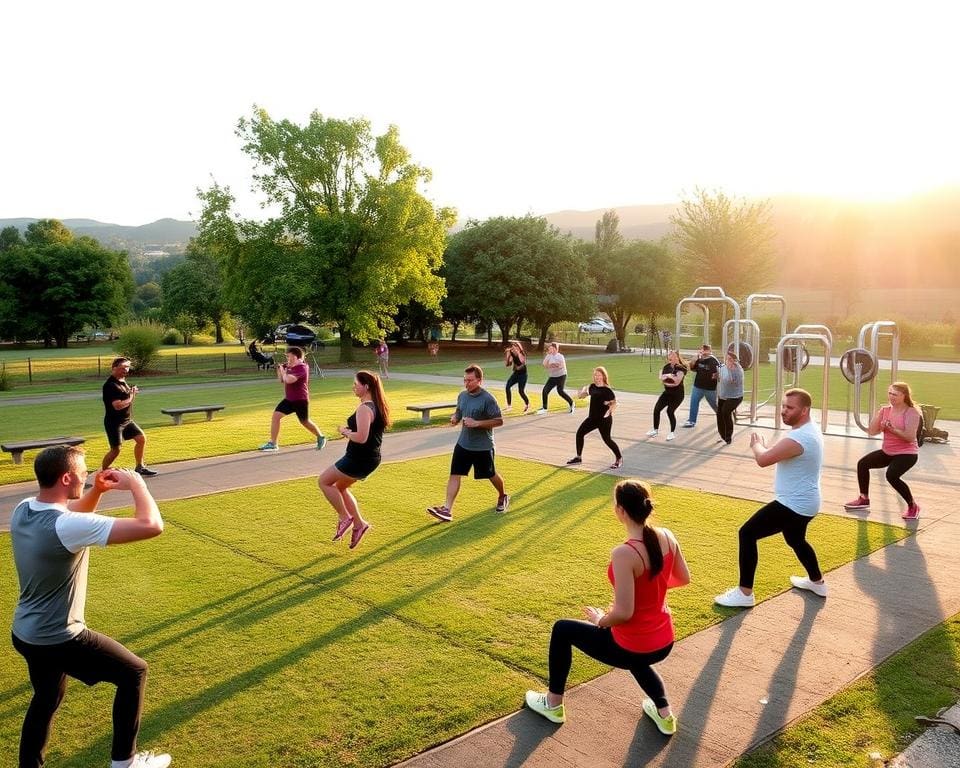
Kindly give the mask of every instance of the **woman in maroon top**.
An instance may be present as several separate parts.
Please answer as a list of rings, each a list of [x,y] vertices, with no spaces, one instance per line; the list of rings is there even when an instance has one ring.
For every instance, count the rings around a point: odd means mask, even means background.
[[[648,485],[637,480],[623,480],[615,486],[614,513],[627,531],[628,539],[613,549],[608,567],[608,577],[614,588],[614,603],[607,612],[590,606],[585,609],[587,621],[561,619],[554,624],[549,649],[549,689],[546,693],[527,691],[525,705],[554,723],[565,722],[563,699],[574,647],[605,664],[630,671],[648,697],[642,703],[643,710],[666,736],[676,732],[677,722],[666,697],[663,681],[652,666],[666,658],[672,649],[674,638],[672,618],[665,597],[668,589],[689,584],[690,575],[678,543],[669,529],[652,527],[647,523],[654,506]]]

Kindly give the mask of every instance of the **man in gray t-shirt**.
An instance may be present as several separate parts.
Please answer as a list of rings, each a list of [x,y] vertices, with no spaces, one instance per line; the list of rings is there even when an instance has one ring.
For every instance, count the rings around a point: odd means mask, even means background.
[[[56,446],[43,450],[36,458],[33,466],[40,488],[36,496],[25,499],[14,509],[10,524],[11,543],[20,589],[12,627],[12,645],[26,659],[33,696],[23,723],[19,752],[19,768],[39,768],[43,763],[52,721],[64,695],[68,675],[90,685],[107,681],[117,686],[113,712],[112,768],[167,768],[171,756],[135,751],[141,717],[147,664],[114,639],[86,628],[84,615],[90,547],[133,542],[157,536],[164,530],[161,515],[141,476],[131,471],[108,469],[99,472],[90,490],[83,494],[87,471],[82,447]],[[112,490],[129,490],[134,505],[134,517],[118,518],[95,514],[102,494]]]
[[[483,372],[478,365],[470,365],[465,370],[463,379],[465,388],[458,396],[456,411],[451,418],[451,425],[461,424],[461,431],[452,456],[450,475],[448,480],[445,504],[427,508],[428,513],[442,522],[452,522],[452,507],[460,489],[462,477],[468,475],[472,467],[475,479],[489,479],[499,494],[496,511],[500,513],[507,511],[510,498],[505,492],[503,479],[495,469],[495,449],[493,429],[502,425],[503,419],[498,403],[492,395],[482,388]]]

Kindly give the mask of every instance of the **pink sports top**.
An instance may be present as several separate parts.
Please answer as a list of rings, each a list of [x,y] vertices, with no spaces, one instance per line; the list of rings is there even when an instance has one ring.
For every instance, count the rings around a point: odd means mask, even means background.
[[[633,652],[646,653],[661,649],[674,641],[675,637],[671,612],[666,602],[667,584],[674,563],[674,551],[668,548],[663,557],[663,568],[657,576],[651,579],[647,568],[635,579],[634,612],[628,621],[611,627],[613,638],[619,646]],[[608,579],[615,588],[614,572],[611,561],[608,565]],[[640,555],[639,551],[632,542],[637,540],[630,540],[624,542]]]
[[[901,431],[907,431],[910,435],[910,439],[906,440],[886,430],[883,430],[882,451],[888,455],[918,454],[919,450],[916,435],[919,424],[919,415],[915,409],[909,407],[899,415],[888,405],[880,408],[880,417],[881,423],[885,420],[891,421],[893,427]]]

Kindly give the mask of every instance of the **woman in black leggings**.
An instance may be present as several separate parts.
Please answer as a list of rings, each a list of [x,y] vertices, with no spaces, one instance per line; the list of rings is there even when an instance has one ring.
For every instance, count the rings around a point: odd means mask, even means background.
[[[617,405],[614,392],[609,386],[608,374],[605,368],[601,366],[593,370],[593,383],[580,389],[577,397],[581,399],[590,394],[589,414],[581,424],[576,434],[576,455],[566,463],[570,465],[582,464],[582,455],[585,436],[594,430],[599,430],[602,439],[614,454],[614,462],[609,468],[616,469],[622,465],[622,456],[618,446],[611,437],[612,423],[612,415]]]
[[[663,368],[659,377],[663,383],[664,389],[655,405],[653,417],[653,428],[645,434],[649,437],[657,436],[659,429],[661,411],[666,408],[670,426],[670,431],[666,439],[669,441],[675,438],[676,421],[675,412],[684,399],[684,392],[683,379],[687,369],[681,360],[677,351],[671,350],[667,357],[667,363]]]
[[[719,436],[718,442],[722,441],[729,445],[732,441],[734,422],[734,413],[743,400],[743,386],[744,372],[737,355],[730,351],[725,356],[724,364],[719,370],[719,378],[717,390],[717,424]]]
[[[573,400],[564,390],[567,374],[565,358],[559,351],[559,345],[551,341],[547,346],[547,353],[544,358],[543,365],[547,369],[548,379],[542,390],[542,408],[536,412],[545,415],[548,411],[548,396],[551,390],[556,388],[558,395],[567,402],[570,414],[576,410]]]
[[[908,485],[900,478],[917,463],[919,455],[917,436],[920,423],[920,413],[914,403],[909,385],[903,381],[890,384],[887,392],[889,404],[880,408],[867,427],[870,435],[883,434],[882,449],[869,453],[860,459],[857,466],[859,495],[857,499],[844,505],[849,510],[869,509],[869,486],[871,469],[886,467],[886,479],[908,505],[902,517],[909,520],[919,518],[920,509]]]
[[[511,341],[505,352],[505,367],[512,367],[512,372],[506,384],[506,410],[512,410],[512,387],[516,384],[518,388],[518,392],[524,403],[523,414],[529,410],[529,400],[525,392],[525,388],[528,378],[526,358],[522,345],[519,341]]]
[[[563,700],[574,647],[605,664],[630,671],[648,697],[642,701],[642,709],[665,735],[675,734],[678,723],[666,696],[663,681],[652,665],[666,658],[672,649],[674,640],[672,617],[666,603],[666,590],[688,584],[690,575],[678,543],[670,530],[647,525],[653,506],[649,486],[636,480],[622,480],[614,489],[614,514],[627,531],[628,539],[613,549],[607,571],[614,590],[614,602],[608,612],[591,606],[584,609],[588,621],[560,620],[553,625],[549,649],[549,686],[547,692],[527,691],[525,701],[527,706],[550,721],[560,723],[566,721]]]

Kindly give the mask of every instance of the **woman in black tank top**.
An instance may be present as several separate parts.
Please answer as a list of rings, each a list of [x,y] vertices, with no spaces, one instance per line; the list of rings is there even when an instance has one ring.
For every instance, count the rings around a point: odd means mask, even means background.
[[[358,371],[354,380],[353,390],[360,400],[357,410],[348,417],[347,425],[338,430],[348,441],[344,456],[333,465],[324,470],[318,481],[321,490],[338,515],[338,521],[333,541],[339,541],[352,526],[350,549],[355,548],[372,526],[362,516],[356,499],[349,489],[357,480],[365,479],[379,466],[381,459],[380,449],[384,430],[390,425],[390,413],[379,376],[368,371]]]
[[[512,406],[512,385],[517,384],[519,394],[524,403],[524,414],[529,410],[529,399],[525,392],[528,376],[526,357],[521,343],[517,341],[512,341],[505,351],[505,366],[512,367],[512,372],[506,384],[506,410],[510,410]]]

